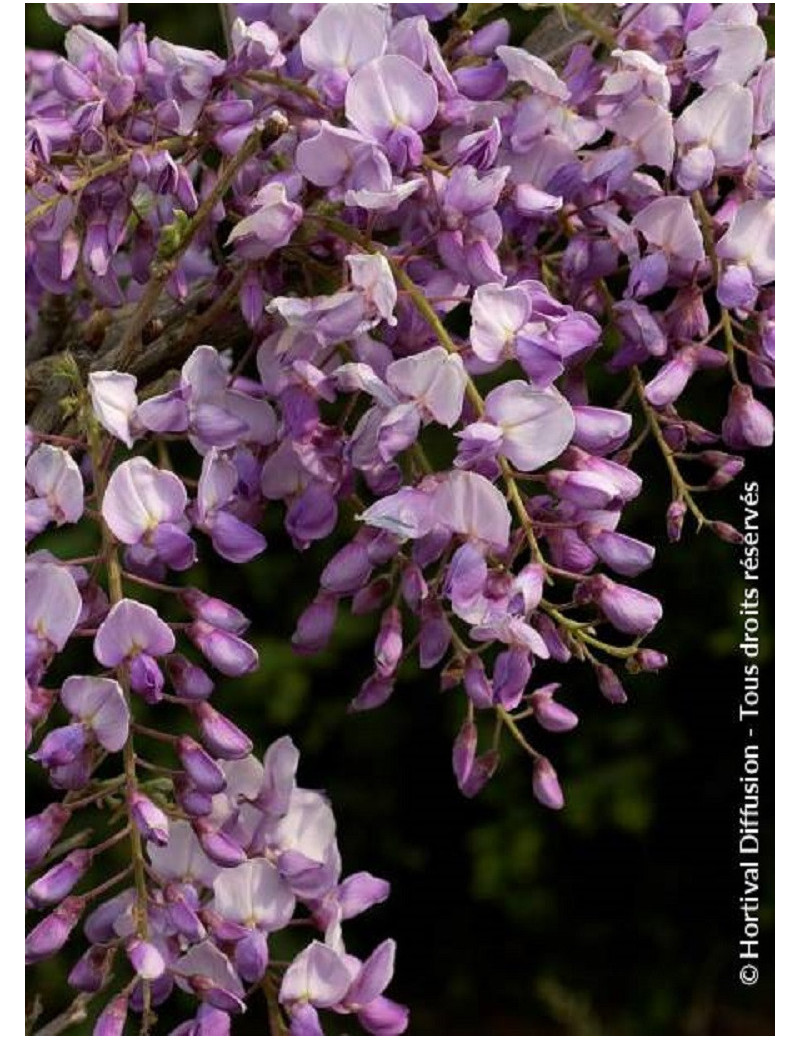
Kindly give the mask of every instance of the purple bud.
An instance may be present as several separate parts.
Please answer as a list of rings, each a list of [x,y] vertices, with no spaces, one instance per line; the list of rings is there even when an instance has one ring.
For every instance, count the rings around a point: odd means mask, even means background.
[[[213,809],[213,802],[212,795],[197,788],[183,778],[176,776],[174,788],[176,801],[186,814],[191,817],[200,817],[209,815]]]
[[[496,771],[500,761],[499,753],[491,748],[490,750],[481,755],[476,757],[469,775],[460,786],[460,790],[465,797],[471,798],[476,796],[490,780]]]
[[[114,950],[95,945],[91,945],[82,955],[73,967],[68,976],[68,982],[71,987],[84,993],[94,993],[103,988],[108,976],[108,971],[114,954]]]
[[[164,677],[156,660],[149,653],[141,652],[132,657],[129,664],[129,673],[131,688],[137,693],[149,704],[154,704],[161,700],[163,695]]]
[[[337,611],[337,601],[335,596],[322,592],[312,602],[301,615],[292,638],[292,646],[299,654],[315,654],[326,647],[334,629]]]
[[[538,757],[533,767],[532,786],[534,796],[543,806],[555,810],[563,809],[565,803],[563,793],[560,786],[556,772],[548,759],[544,757]]]
[[[743,534],[731,525],[723,521],[710,521],[709,526],[713,533],[722,540],[730,544],[742,544],[745,540]]]
[[[652,672],[656,672],[662,669],[668,665],[668,660],[667,655],[662,652],[652,649],[646,648],[639,651],[626,661],[626,666],[628,671],[635,672],[639,671]]]
[[[27,936],[25,946],[25,964],[31,964],[47,958],[63,947],[83,912],[86,903],[82,898],[70,896],[51,913],[39,922]]]
[[[554,693],[559,688],[559,684],[553,683],[538,689],[532,693],[529,699],[536,719],[543,728],[551,732],[566,732],[572,729],[577,725],[579,720],[577,715],[569,709],[554,700]]]
[[[518,706],[531,673],[532,667],[531,655],[527,651],[515,648],[500,653],[495,661],[492,680],[494,695],[494,702],[507,710],[512,710]]]
[[[730,483],[741,471],[744,466],[744,459],[739,456],[734,456],[718,451],[704,451],[697,456],[697,460],[714,468],[715,472],[708,483],[709,489],[719,489]]]
[[[189,984],[198,997],[218,1010],[233,1014],[245,1012],[246,1007],[242,1000],[232,992],[217,984],[210,978],[203,976],[196,975],[188,979]]]
[[[354,712],[369,710],[379,707],[389,699],[394,689],[393,679],[373,674],[364,682],[355,698],[351,701],[348,710]]]
[[[667,509],[666,518],[667,533],[669,541],[676,542],[680,540],[685,516],[687,509],[685,502],[681,500],[674,500]]]
[[[126,953],[135,972],[143,979],[150,981],[160,978],[164,973],[166,967],[163,957],[157,948],[150,942],[137,938],[131,938],[126,945]]]
[[[621,705],[627,703],[627,696],[623,686],[614,670],[605,664],[598,663],[594,665],[595,673],[600,691],[604,698],[612,704]]]
[[[400,613],[397,607],[391,606],[384,613],[375,644],[375,658],[377,674],[387,679],[394,674],[401,659],[403,648],[402,621]]]
[[[403,570],[401,581],[401,589],[404,600],[413,611],[418,611],[421,603],[428,596],[428,587],[421,569],[414,563],[409,563]]]
[[[167,657],[166,664],[167,673],[177,696],[183,699],[194,701],[207,699],[213,693],[214,685],[207,673],[180,654],[172,654]]]
[[[201,792],[208,794],[218,794],[226,788],[226,780],[225,775],[221,768],[201,746],[190,737],[183,735],[178,739],[176,747],[178,756],[183,767],[193,783]]]
[[[40,814],[27,818],[25,822],[25,864],[26,870],[35,867],[42,861],[72,815],[69,809],[57,803],[53,803],[45,808]]]
[[[452,767],[459,789],[462,790],[471,773],[475,759],[478,739],[477,727],[468,718],[461,727],[454,743],[452,754]]]
[[[194,831],[204,852],[216,864],[223,867],[234,867],[246,861],[247,856],[243,849],[234,840],[215,828],[212,824],[202,818],[193,822]]]
[[[662,616],[662,607],[658,600],[644,592],[618,583],[604,575],[597,574],[576,586],[575,597],[578,602],[593,601],[617,630],[624,633],[637,636],[646,634],[654,628]]]
[[[482,659],[476,654],[471,654],[467,659],[464,671],[464,688],[470,700],[477,709],[484,709],[491,707],[494,703],[492,688],[486,674]]]
[[[237,677],[253,671],[258,667],[258,654],[252,646],[237,636],[198,620],[190,626],[187,633],[192,642],[221,673],[230,677]]]
[[[120,995],[111,1000],[100,1014],[95,1024],[93,1035],[108,1036],[123,1035],[128,1011],[128,1000],[126,996]]]
[[[70,853],[60,862],[51,868],[27,889],[27,895],[34,907],[42,907],[59,902],[69,894],[88,868],[92,859],[91,853],[83,848]]]
[[[356,615],[362,615],[370,613],[380,608],[391,591],[392,583],[388,577],[380,577],[358,591],[353,597],[351,605],[351,614]]]
[[[88,738],[86,727],[81,723],[77,723],[52,730],[46,735],[37,752],[31,755],[32,759],[39,762],[47,769],[68,765],[77,759],[86,746]]]
[[[268,964],[269,957],[266,935],[255,928],[236,944],[234,951],[234,961],[237,971],[246,982],[253,983],[257,982],[263,978]]]
[[[754,398],[752,387],[742,384],[736,384],[731,391],[728,411],[722,425],[722,434],[726,444],[737,450],[753,447],[768,447],[773,443],[774,431],[774,419],[769,409]]]
[[[327,590],[339,594],[352,594],[367,583],[373,569],[365,544],[360,541],[353,541],[338,551],[330,560],[323,571],[320,580],[322,587]]]
[[[450,627],[439,607],[426,601],[422,608],[421,623],[419,633],[419,657],[420,665],[423,669],[435,667],[450,647],[451,637]]]
[[[166,845],[169,839],[169,822],[166,814],[147,797],[139,791],[135,791],[130,798],[129,804],[132,818],[135,825],[144,839],[160,846]]]
[[[240,307],[245,321],[251,329],[256,327],[264,314],[265,302],[264,292],[258,277],[255,271],[251,270],[246,275],[239,294]]]
[[[207,931],[194,907],[190,903],[184,890],[178,885],[168,885],[165,891],[167,914],[171,926],[182,936],[192,942],[199,942],[206,938]]]
[[[244,614],[231,605],[220,599],[205,594],[199,590],[191,588],[181,593],[180,599],[193,616],[215,627],[239,635],[249,627],[250,621]]]
[[[252,741],[232,722],[205,702],[201,702],[192,709],[199,726],[202,740],[208,750],[217,758],[232,760],[244,758],[251,753],[253,746]]]

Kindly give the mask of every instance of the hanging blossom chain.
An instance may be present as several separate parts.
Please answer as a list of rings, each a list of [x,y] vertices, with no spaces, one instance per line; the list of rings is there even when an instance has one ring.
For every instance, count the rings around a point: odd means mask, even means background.
[[[37,1031],[52,1036],[92,1016],[94,1035],[121,1035],[133,1014],[143,1035],[172,1024],[174,1035],[229,1035],[240,1012],[262,1000],[271,1035],[318,1035],[349,1014],[370,1034],[400,1035],[409,1013],[384,994],[394,971],[392,939],[361,960],[345,949],[343,922],[387,898],[389,884],[363,871],[343,878],[334,817],[325,795],[297,785],[298,749],[281,735],[257,757],[252,738],[211,704],[216,686],[259,669],[242,611],[190,583],[199,549],[240,565],[264,553],[263,514],[279,509],[296,552],[325,539],[331,555],[291,640],[298,654],[318,654],[332,640],[339,608],[376,617],[373,670],[352,697],[351,711],[373,710],[391,698],[402,665],[414,655],[464,707],[451,758],[458,789],[475,797],[497,771],[505,736],[531,759],[533,797],[556,810],[565,802],[551,756],[580,719],[559,689],[560,665],[588,663],[607,702],[625,703],[622,675],[663,669],[666,655],[644,643],[663,614],[657,597],[631,583],[652,565],[655,548],[628,532],[627,508],[656,474],[633,468],[648,443],[669,477],[666,538],[678,543],[687,512],[701,529],[736,544],[742,534],[708,513],[707,495],[740,475],[744,450],[772,444],[773,417],[762,399],[774,384],[774,66],[763,29],[770,5],[622,5],[600,24],[583,5],[556,5],[565,26],[558,67],[515,45],[496,5],[221,5],[227,57],[151,38],[118,4],[47,4],[51,17],[66,27],[65,54],[27,53],[26,186],[27,275],[26,582],[26,741],[54,799],[26,820],[27,907],[36,917],[25,944],[28,964],[71,950],[74,1003]],[[728,410],[698,423],[689,390],[729,380]],[[70,560],[58,533],[75,524],[94,549]],[[92,30],[120,25],[118,46]],[[187,996],[194,1001],[191,1019],[177,1022]]]

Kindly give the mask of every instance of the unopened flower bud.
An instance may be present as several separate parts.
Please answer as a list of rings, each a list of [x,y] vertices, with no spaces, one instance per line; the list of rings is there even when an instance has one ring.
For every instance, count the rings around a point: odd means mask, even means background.
[[[232,722],[206,702],[200,702],[192,709],[199,726],[202,740],[207,749],[218,759],[233,760],[244,758],[252,752],[253,744],[249,737]]]
[[[72,814],[69,809],[57,803],[53,803],[40,813],[25,819],[25,865],[27,870],[36,866],[44,859],[53,843],[57,839]]]
[[[568,708],[554,700],[554,694],[561,684],[553,683],[538,689],[530,695],[529,700],[536,719],[543,728],[551,732],[565,732],[574,728],[579,722],[578,716]]]
[[[627,696],[623,686],[614,670],[605,664],[599,663],[594,666],[599,688],[604,698],[614,705],[621,705],[627,703]]]
[[[176,745],[177,753],[183,767],[193,783],[201,791],[208,794],[216,794],[225,789],[226,779],[222,769],[198,743],[186,735],[182,735],[178,740]]]
[[[159,846],[165,846],[169,839],[169,821],[165,813],[140,791],[136,791],[131,795],[129,804],[133,821],[143,838]]]
[[[102,989],[108,977],[108,973],[115,950],[96,945],[92,945],[86,950],[75,964],[69,974],[67,981],[72,988],[84,993],[94,993]]]
[[[102,1011],[95,1024],[93,1035],[108,1036],[123,1035],[128,1011],[128,1001],[126,996],[121,995],[114,998]]]
[[[402,621],[399,610],[395,607],[389,607],[384,613],[375,644],[375,661],[378,674],[388,678],[394,674],[401,659],[403,650]]]
[[[680,540],[687,507],[683,500],[674,500],[667,509],[666,518],[666,523],[668,539],[672,542],[676,542]]]
[[[209,596],[197,589],[191,588],[181,593],[180,599],[193,616],[215,627],[239,635],[249,627],[250,621],[242,612],[226,602],[215,597]]]
[[[221,673],[230,677],[238,677],[253,671],[258,667],[258,655],[255,649],[248,643],[231,633],[198,620],[190,626],[187,633],[192,642]]]
[[[85,904],[82,898],[70,896],[66,899],[53,911],[38,923],[26,937],[25,950],[25,964],[31,964],[49,957],[64,946],[83,912]]]
[[[563,793],[556,772],[548,759],[541,756],[536,759],[533,769],[532,786],[534,797],[545,807],[556,810],[562,809],[565,803]]]
[[[91,853],[84,849],[77,849],[68,854],[64,859],[51,868],[27,889],[27,895],[33,906],[40,907],[60,902],[69,894],[88,868],[92,859]]]
[[[222,867],[234,867],[246,861],[247,856],[243,849],[232,839],[203,819],[193,821],[194,831],[203,850],[211,861]]]
[[[337,600],[335,595],[321,592],[303,612],[298,620],[292,639],[292,646],[296,652],[305,655],[318,653],[326,647],[334,629],[337,611]]]
[[[182,699],[194,701],[208,699],[214,690],[214,684],[205,671],[180,654],[170,654],[166,660],[166,667],[168,676],[177,696]]]
[[[710,529],[722,540],[731,544],[741,544],[745,541],[743,534],[731,525],[723,521],[711,521],[709,524]]]

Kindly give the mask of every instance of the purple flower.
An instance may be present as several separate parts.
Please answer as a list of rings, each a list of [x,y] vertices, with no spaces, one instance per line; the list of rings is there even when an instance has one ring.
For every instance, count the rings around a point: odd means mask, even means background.
[[[255,196],[252,211],[235,225],[228,238],[227,244],[235,243],[237,254],[248,259],[263,259],[279,248],[287,244],[302,219],[303,212],[301,206],[287,200],[285,184],[274,182],[266,185]]]
[[[113,472],[107,486],[102,505],[103,518],[114,535],[123,543],[130,546],[142,545],[148,548],[167,565],[179,570],[185,570],[194,563],[196,556],[194,543],[186,532],[188,525],[185,515],[187,496],[183,484],[175,474],[157,468],[145,458],[137,456],[120,464]]]
[[[143,654],[153,657],[162,656],[171,652],[175,646],[175,637],[168,625],[162,621],[152,607],[124,598],[113,606],[98,630],[94,642],[94,654],[98,661],[108,667],[115,667],[125,661],[132,661]]]
[[[432,123],[437,113],[438,99],[435,81],[405,57],[393,54],[376,58],[360,68],[350,80],[345,97],[345,113],[350,123],[365,136],[383,145],[391,162],[402,172],[410,166],[418,166],[423,148],[419,134]]]
[[[283,880],[275,867],[265,859],[252,859],[233,868],[221,871],[214,882],[214,908],[225,920],[269,932],[276,931],[284,927],[292,917],[295,905],[295,899],[287,883]]]
[[[26,675],[36,675],[41,673],[55,651],[62,650],[77,623],[82,609],[81,595],[70,572],[65,568],[53,563],[44,563],[27,569],[25,589],[25,608],[26,642],[25,647]]]
[[[130,714],[122,689],[115,680],[85,676],[71,676],[64,683],[61,690],[61,701],[74,719],[80,722],[90,730],[100,745],[110,752],[120,751],[127,740]]]
[[[68,453],[62,449],[43,443],[29,456],[25,471],[25,481],[31,492],[30,498],[26,496],[26,541],[41,532],[51,521],[60,526],[66,523],[76,523],[84,512],[84,485],[78,466]]]

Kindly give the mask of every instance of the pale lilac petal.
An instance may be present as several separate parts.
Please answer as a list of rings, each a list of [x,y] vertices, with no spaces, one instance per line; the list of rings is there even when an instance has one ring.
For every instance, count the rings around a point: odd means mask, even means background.
[[[125,544],[134,545],[163,522],[173,523],[183,518],[187,502],[187,494],[181,481],[174,473],[159,469],[145,458],[138,456],[120,464],[113,472],[107,486],[102,505],[103,518],[114,535]]]
[[[279,997],[281,1003],[309,1002],[318,1007],[330,1007],[340,1002],[346,993],[351,981],[351,974],[344,960],[336,951],[314,939],[294,960],[286,971],[282,981]]]
[[[368,525],[389,531],[402,538],[421,538],[430,531],[434,521],[432,514],[432,496],[415,488],[406,487],[395,493],[381,499],[362,513],[359,518]]]
[[[717,255],[722,259],[746,264],[751,270],[754,282],[758,285],[767,284],[775,279],[775,199],[756,199],[745,201],[737,210],[728,229],[717,244]]]
[[[98,630],[94,643],[94,653],[99,662],[109,667],[115,667],[128,657],[143,651],[152,656],[160,656],[171,652],[175,646],[175,638],[173,632],[151,606],[132,600],[124,599],[114,605]]]
[[[324,5],[311,24],[300,37],[300,51],[303,62],[308,68],[318,72],[331,69],[343,70],[351,74],[371,60],[383,54],[386,48],[388,21],[386,12],[376,4],[342,4]]]
[[[397,299],[397,289],[393,274],[386,258],[379,254],[350,254],[345,258],[350,270],[351,284],[362,291],[367,301],[377,314],[391,325],[397,324],[393,314]]]
[[[131,422],[137,410],[136,377],[130,374],[113,371],[91,372],[89,378],[89,389],[94,415],[105,429],[124,443],[128,448],[132,448],[134,435],[131,429]]]
[[[398,127],[408,127],[418,131],[426,129],[433,121],[437,112],[438,96],[434,80],[402,55],[385,55],[375,59],[357,71],[348,85],[345,103],[345,112],[350,123],[365,135],[376,140],[382,140]]]
[[[127,738],[130,713],[121,687],[114,679],[83,676],[71,676],[64,683],[61,690],[61,701],[72,716],[90,727],[99,743],[109,751],[116,752],[121,750]]]
[[[74,579],[68,570],[55,564],[44,563],[26,573],[25,594],[25,609],[26,629],[40,638],[48,640],[58,650],[62,649],[76,625],[82,609],[82,599]]]
[[[419,354],[397,360],[388,366],[386,376],[388,384],[394,389],[412,399],[432,416],[433,420],[451,428],[459,419],[463,406],[463,400],[467,379],[467,375],[460,357],[449,353],[442,347],[435,347]]]
[[[489,480],[478,474],[462,471],[450,472],[433,495],[433,512],[439,523],[458,533],[486,542],[501,549],[508,545],[511,522],[510,514],[503,494]]]
[[[523,284],[506,288],[495,285],[481,285],[475,290],[471,306],[472,326],[470,332],[470,342],[475,355],[487,363],[494,363],[509,352],[517,333],[528,320],[531,312],[531,301]]]
[[[736,166],[744,161],[749,151],[753,132],[753,119],[754,105],[752,93],[746,88],[733,83],[727,83],[710,89],[686,108],[675,123],[675,140],[682,145],[705,145],[712,151],[717,162],[723,166]]]
[[[503,431],[502,451],[517,469],[527,472],[534,471],[561,454],[572,438],[575,428],[575,418],[568,401],[554,389],[542,392],[535,390],[523,381],[513,380],[496,388],[486,397],[486,416],[498,425]]]
[[[25,481],[35,492],[38,497],[46,500],[51,510],[52,517],[59,525],[63,523],[76,523],[83,513],[84,501],[84,486],[80,471],[74,459],[61,448],[42,443],[29,457],[25,471]]]
[[[214,881],[214,908],[224,919],[251,927],[258,927],[273,931],[283,928],[291,918],[294,911],[295,901],[291,891],[274,866],[265,859],[251,859],[231,869],[224,869]]]
[[[701,230],[693,213],[690,200],[684,196],[669,196],[656,199],[634,216],[633,226],[643,234],[648,243],[663,250],[666,255],[677,259],[696,262],[704,260],[705,254]]]

